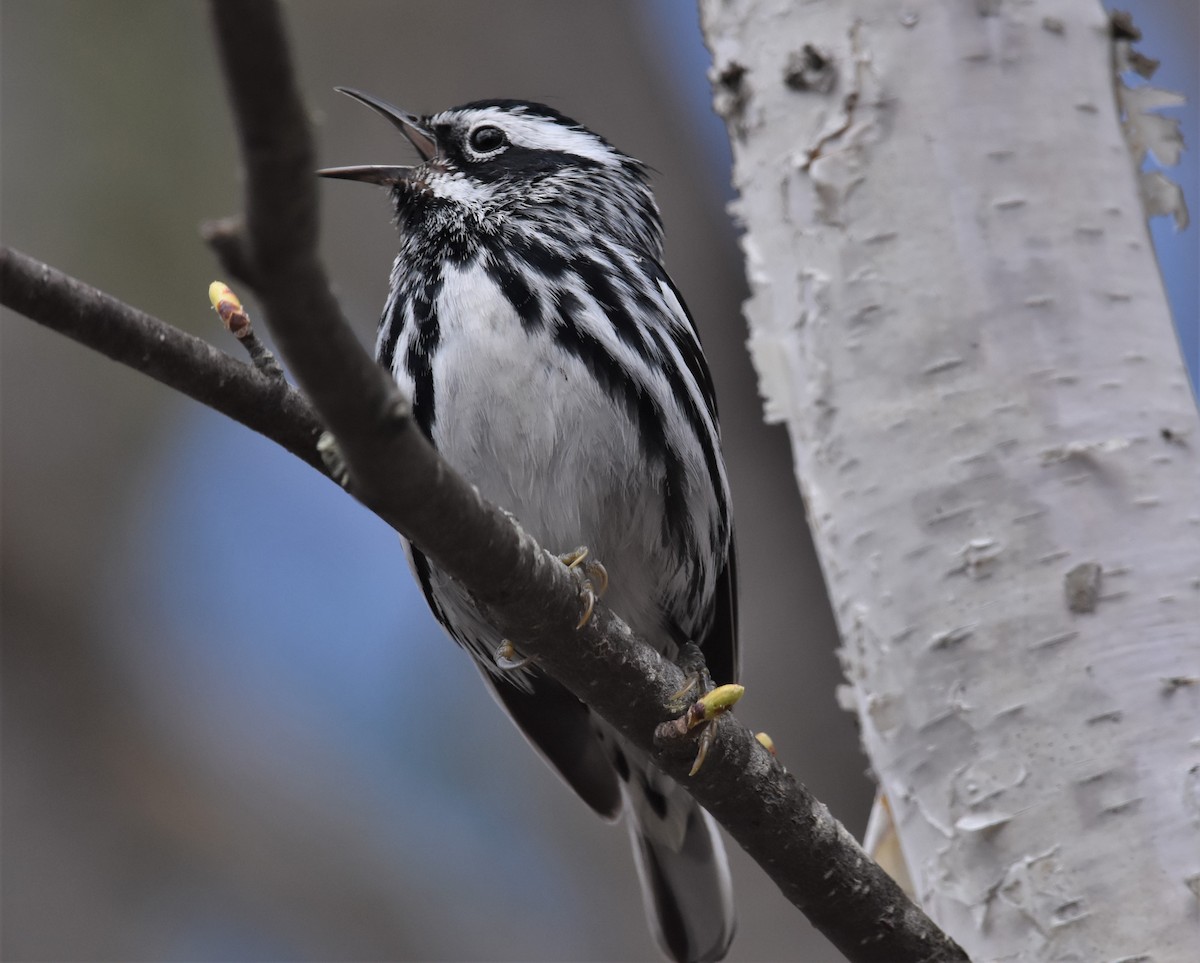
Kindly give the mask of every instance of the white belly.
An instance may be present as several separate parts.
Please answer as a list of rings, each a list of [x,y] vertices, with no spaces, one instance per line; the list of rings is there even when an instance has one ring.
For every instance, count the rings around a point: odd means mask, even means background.
[[[647,461],[625,403],[612,400],[579,360],[557,347],[544,331],[526,332],[513,309],[476,266],[453,283],[448,279],[438,300],[439,344],[433,367],[435,408],[432,438],[441,453],[489,500],[512,513],[543,547],[560,554],[585,544],[608,569],[611,585],[606,600],[643,638],[667,646],[659,603],[681,579],[688,578],[689,563],[666,550],[663,537],[662,468]],[[468,599],[446,580],[433,579],[444,611],[487,635],[490,647],[501,641],[475,615]]]

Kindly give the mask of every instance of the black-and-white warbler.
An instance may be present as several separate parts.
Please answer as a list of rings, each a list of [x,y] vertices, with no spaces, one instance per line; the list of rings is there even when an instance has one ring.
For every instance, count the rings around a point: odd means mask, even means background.
[[[321,173],[389,187],[401,241],[376,342],[376,356],[412,399],[415,419],[434,445],[487,498],[511,512],[541,545],[560,552],[585,544],[611,575],[607,602],[639,635],[673,658],[684,641],[697,642],[717,683],[734,681],[737,657],[730,507],[711,380],[692,321],[662,264],[662,224],[644,166],[581,125],[545,105],[511,100],[480,101],[419,118],[364,93],[344,90],[392,121],[422,156],[418,167],[347,167]],[[432,611],[455,639],[473,655],[494,695],[534,746],[593,809],[611,820],[626,806],[650,922],[664,950],[677,961],[703,961],[723,958],[735,929],[726,855],[711,819],[671,780],[538,668],[496,658],[502,641],[458,586],[410,548],[411,563]]]

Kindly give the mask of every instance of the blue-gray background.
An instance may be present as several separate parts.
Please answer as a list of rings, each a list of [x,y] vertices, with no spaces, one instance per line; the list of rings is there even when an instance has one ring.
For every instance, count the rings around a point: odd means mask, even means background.
[[[8,313],[3,319],[3,766],[0,889],[4,959],[252,960],[633,960],[653,958],[623,830],[596,822],[526,747],[480,687],[474,671],[428,618],[393,534],[325,481],[248,431]],[[747,722],[774,734],[788,765],[857,833],[871,797],[851,717],[835,707],[836,642],[802,520],[783,431],[764,427],[743,343],[741,263],[727,216],[728,150],[723,129],[708,108],[707,59],[689,0],[645,2],[291,2],[288,7],[304,88],[319,125],[322,164],[404,161],[392,129],[330,88],[356,85],[421,112],[488,95],[550,101],[654,166],[668,230],[668,262],[700,323],[720,394],[740,534]],[[202,4],[180,0],[5,0],[0,10],[0,217],[4,240],[227,348],[205,300],[216,265],[195,234],[199,221],[237,209],[235,148]],[[382,195],[357,185],[325,184],[325,251],[348,313],[369,340],[395,242]],[[734,958],[825,960],[834,955],[740,852],[732,852],[741,923]],[[1188,143],[1196,144],[1197,32],[1194,0],[1130,0],[1149,55],[1163,59],[1159,85],[1189,92]],[[1194,380],[1197,354],[1196,227],[1179,235],[1162,219],[1154,231]],[[1195,153],[1175,172],[1199,217]]]

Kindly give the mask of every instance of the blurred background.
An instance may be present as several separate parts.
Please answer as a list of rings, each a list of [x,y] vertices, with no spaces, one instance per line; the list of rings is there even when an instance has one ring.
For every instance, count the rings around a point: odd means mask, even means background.
[[[428,616],[393,533],[316,474],[247,430],[6,311],[1,328],[2,531],[1,955],[8,960],[654,960],[624,829],[597,821],[530,751],[483,690],[475,670]],[[764,426],[738,305],[746,294],[734,228],[723,207],[730,198],[726,133],[709,109],[708,62],[691,0],[607,2],[290,2],[287,7],[301,82],[316,120],[322,165],[403,162],[411,155],[389,126],[331,89],[355,85],[420,113],[490,95],[545,100],[654,166],[668,234],[668,265],[697,318],[717,384],[739,526],[746,722],[772,733],[785,763],[859,835],[873,794],[851,716],[836,707],[837,643],[794,483],[784,429]],[[191,0],[5,0],[0,8],[0,229],[4,241],[237,354],[207,305],[207,285],[220,272],[196,233],[199,222],[239,209],[236,148],[202,3]],[[384,194],[359,185],[323,183],[325,255],[347,312],[370,343],[396,245]],[[740,922],[733,960],[834,960],[837,956],[734,844],[730,845]],[[1164,62],[1156,83],[1189,93],[1187,142],[1197,144],[1197,14],[1194,0],[1127,0],[1147,38],[1140,49]],[[1163,218],[1154,226],[1181,336],[1196,380],[1196,227],[1176,234]],[[1176,177],[1199,217],[1194,152]]]

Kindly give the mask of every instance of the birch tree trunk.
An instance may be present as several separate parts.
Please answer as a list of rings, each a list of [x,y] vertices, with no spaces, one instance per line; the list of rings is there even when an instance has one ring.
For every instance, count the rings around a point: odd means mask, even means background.
[[[701,0],[719,110],[730,127],[751,296],[746,308],[768,418],[788,424],[801,486],[842,634],[845,670],[871,762],[892,803],[904,853],[924,906],[975,959],[1194,960],[1200,945],[1200,430],[1149,239],[1136,166],[1117,111],[1113,32],[1098,0]]]

